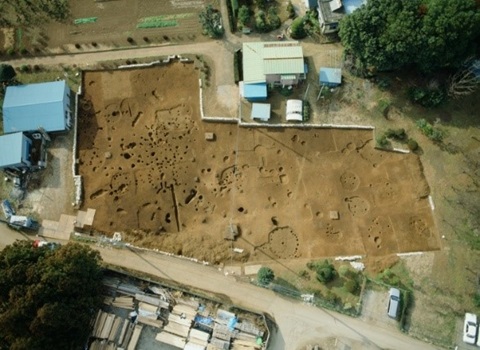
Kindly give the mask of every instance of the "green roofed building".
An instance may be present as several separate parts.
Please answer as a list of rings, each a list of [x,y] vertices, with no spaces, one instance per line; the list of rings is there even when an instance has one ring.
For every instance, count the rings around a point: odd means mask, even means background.
[[[296,41],[283,41],[281,42],[253,42],[243,43],[243,80],[244,92],[243,96],[248,100],[259,100],[258,97],[249,95],[250,90],[249,85],[263,85],[266,87],[267,85],[288,86],[297,84],[304,79],[306,74],[302,46]]]

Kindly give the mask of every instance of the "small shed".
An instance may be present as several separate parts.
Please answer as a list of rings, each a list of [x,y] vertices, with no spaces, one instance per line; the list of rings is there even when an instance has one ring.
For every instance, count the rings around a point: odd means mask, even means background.
[[[233,224],[229,224],[226,229],[225,231],[224,238],[226,240],[235,240],[239,235],[239,229],[237,225]]]
[[[263,122],[267,122],[270,118],[271,112],[271,105],[267,103],[253,103],[252,105],[251,118],[254,120],[258,120]]]
[[[249,101],[251,102],[262,101],[266,100],[267,98],[267,86],[265,82],[262,83],[246,84],[243,85],[243,97]]]
[[[289,121],[294,121],[299,122],[303,121],[303,102],[302,100],[290,99],[292,100],[287,100],[286,111],[286,120]]]
[[[35,131],[41,129],[47,132],[55,132],[64,131],[70,128],[71,122],[70,95],[70,90],[66,81],[59,81],[13,86],[8,86],[6,90],[3,106],[3,118],[4,132],[7,133]]]
[[[329,87],[336,87],[340,85],[341,85],[342,77],[342,72],[340,68],[328,68],[322,67],[320,68],[319,77],[319,81],[320,85],[326,86]]]

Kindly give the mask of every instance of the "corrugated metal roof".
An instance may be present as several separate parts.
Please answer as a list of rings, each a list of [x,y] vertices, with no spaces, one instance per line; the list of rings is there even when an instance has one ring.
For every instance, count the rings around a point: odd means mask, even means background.
[[[252,106],[251,117],[252,119],[256,119],[264,121],[268,121],[270,119],[271,109],[271,105],[267,103],[253,103]]]
[[[247,99],[266,99],[267,97],[267,88],[266,83],[258,83],[256,84],[244,84],[244,86],[243,97]]]
[[[16,133],[8,134],[0,136],[0,168],[17,165],[21,163],[23,135],[24,133],[18,132]]]
[[[303,49],[297,41],[286,41],[284,42],[255,42],[243,43],[243,67],[244,83],[250,83],[265,82],[265,74],[295,74],[304,73]]]
[[[320,84],[331,84],[340,85],[341,83],[342,76],[341,69],[339,68],[327,68],[321,67],[323,68],[320,68],[319,80]]]
[[[65,129],[65,114],[63,101],[67,85],[65,81],[57,81],[44,83],[13,86],[7,87],[3,106],[3,111],[4,131],[7,133],[21,131],[26,131],[35,130],[41,127],[48,131],[60,131]]]

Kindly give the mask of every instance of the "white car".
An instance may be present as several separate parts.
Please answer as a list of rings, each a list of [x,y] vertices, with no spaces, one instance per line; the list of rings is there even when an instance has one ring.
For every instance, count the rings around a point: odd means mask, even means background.
[[[470,313],[466,313],[465,315],[464,326],[463,341],[466,343],[475,345],[476,341],[478,328],[477,317],[475,314]]]

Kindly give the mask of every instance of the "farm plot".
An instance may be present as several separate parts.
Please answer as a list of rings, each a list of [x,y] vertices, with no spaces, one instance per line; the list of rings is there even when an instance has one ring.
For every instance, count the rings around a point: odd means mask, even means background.
[[[79,170],[84,179],[85,198],[84,207],[97,209],[93,228],[106,233],[123,232],[129,241],[214,262],[223,261],[230,257],[230,245],[224,241],[225,229],[232,223],[239,225],[240,235],[234,245],[245,250],[235,258],[246,260],[287,259],[359,254],[378,255],[440,248],[427,197],[429,191],[418,156],[375,150],[372,131],[317,129],[306,130],[290,128],[286,129],[243,128],[233,124],[202,123],[199,116],[198,75],[193,64],[176,62],[170,65],[136,70],[84,72],[84,95],[80,104],[79,129]],[[205,133],[214,133],[215,140],[206,140]]]
[[[110,46],[128,46],[127,37],[132,37],[137,43],[144,43],[144,37],[148,38],[149,42],[162,42],[174,40],[191,41],[208,40],[201,35],[202,30],[198,18],[198,14],[210,0],[166,0],[156,1],[150,0],[136,1],[119,0],[115,1],[105,1],[71,2],[72,20],[65,24],[51,23],[45,25],[45,31],[48,38],[48,47],[57,47],[75,43],[88,45],[93,42]]]

